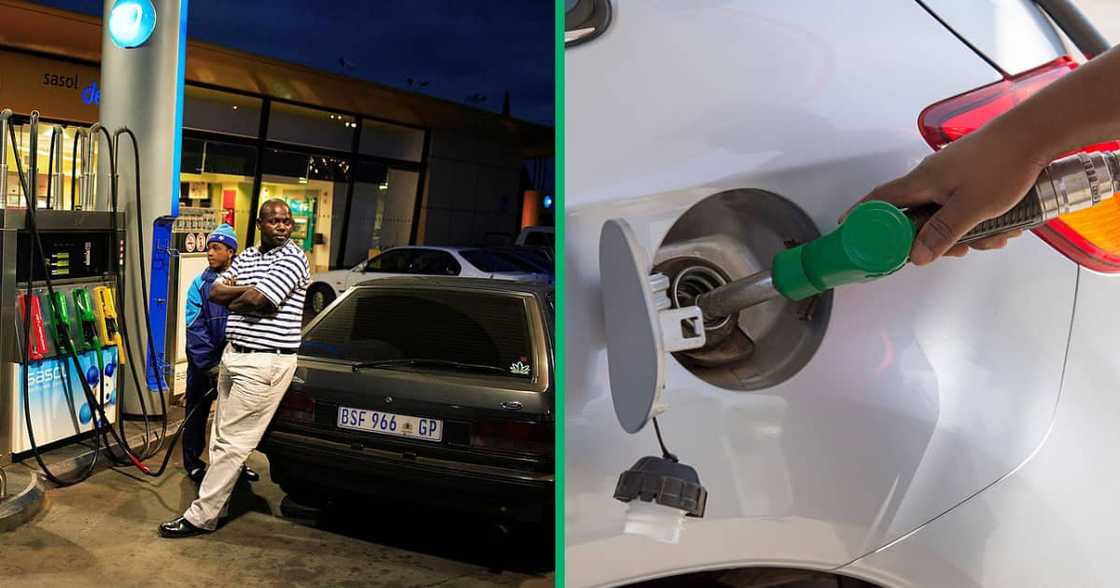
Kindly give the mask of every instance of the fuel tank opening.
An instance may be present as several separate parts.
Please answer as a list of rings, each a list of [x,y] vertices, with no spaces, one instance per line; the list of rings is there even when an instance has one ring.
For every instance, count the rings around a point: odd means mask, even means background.
[[[796,204],[774,193],[751,189],[738,189],[718,193],[701,200],[683,213],[671,227],[655,254],[653,271],[667,276],[670,281],[668,296],[674,309],[697,305],[697,299],[730,282],[769,270],[774,255],[788,248],[788,243],[807,243],[821,234],[816,225]],[[706,313],[702,319],[707,343],[701,348],[674,352],[673,357],[692,373],[711,384],[733,390],[754,390],[774,386],[793,376],[808,363],[823,338],[830,314],[832,292],[798,303],[781,298],[771,299],[729,314]],[[720,308],[719,304],[700,304],[701,308]]]

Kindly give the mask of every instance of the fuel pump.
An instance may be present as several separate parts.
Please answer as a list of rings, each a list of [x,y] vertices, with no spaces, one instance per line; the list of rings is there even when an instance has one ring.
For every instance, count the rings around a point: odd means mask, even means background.
[[[37,174],[33,158],[25,176],[18,151],[14,155],[26,208],[0,210],[0,231],[14,231],[16,239],[0,238],[0,275],[15,276],[16,289],[0,287],[0,325],[5,315],[20,327],[21,337],[15,341],[0,338],[0,352],[7,360],[0,366],[0,422],[10,406],[11,428],[0,427],[0,457],[32,453],[47,477],[60,486],[79,482],[93,472],[103,443],[107,449],[115,445],[117,453],[108,456],[119,464],[132,464],[148,476],[159,476],[165,471],[182,428],[175,432],[158,471],[150,470],[142,461],[158,453],[167,438],[166,412],[162,406],[166,384],[152,346],[150,324],[142,324],[148,333],[147,363],[124,360],[136,347],[121,316],[121,293],[127,286],[122,270],[127,225],[118,211],[116,155],[120,137],[129,137],[135,162],[139,162],[139,144],[127,128],[112,133],[96,124],[83,135],[106,141],[111,173],[111,212],[76,209],[92,200],[76,193],[69,210],[37,209],[36,187],[25,177]],[[155,375],[164,428],[154,444],[141,394],[145,430],[144,447],[137,455],[125,442],[123,420],[118,418],[118,403],[124,383],[120,369],[126,362],[136,388],[147,390],[147,377],[142,385],[137,365]],[[75,477],[63,478],[50,471],[41,455],[40,446],[91,434],[95,443],[93,460]],[[32,112],[30,152],[35,153],[39,114]],[[69,388],[78,383],[85,402],[76,408]],[[80,413],[69,428],[62,427],[60,415]],[[140,212],[140,174],[136,169],[136,211]],[[141,270],[139,289],[147,299],[146,273]],[[143,256],[143,231],[136,226],[140,252]],[[0,125],[7,122],[10,110],[0,113]],[[14,130],[6,126],[8,136],[14,144]],[[151,323],[145,307],[143,323]],[[21,289],[18,297],[4,297]],[[59,382],[67,394],[57,393]],[[81,147],[88,154],[92,148],[87,144]],[[0,139],[0,151],[8,142]],[[63,395],[72,401],[62,404]],[[61,197],[53,201],[65,205]]]

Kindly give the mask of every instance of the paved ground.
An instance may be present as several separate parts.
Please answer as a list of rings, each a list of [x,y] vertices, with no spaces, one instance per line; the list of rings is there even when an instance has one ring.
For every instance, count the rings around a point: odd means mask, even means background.
[[[255,452],[249,464],[263,474],[261,482],[239,486],[231,507],[232,519],[213,535],[179,540],[158,539],[156,525],[181,513],[194,497],[197,489],[182,473],[176,459],[161,479],[134,477],[130,471],[103,469],[80,485],[49,490],[45,510],[29,523],[0,537],[0,585],[24,587],[51,586],[377,586],[474,586],[515,585],[548,572],[552,566],[552,542],[546,531],[527,531],[512,537],[499,536],[486,521],[448,512],[438,512],[406,504],[346,504],[328,516],[319,528],[284,518],[278,512],[283,492],[267,478],[267,459]]]

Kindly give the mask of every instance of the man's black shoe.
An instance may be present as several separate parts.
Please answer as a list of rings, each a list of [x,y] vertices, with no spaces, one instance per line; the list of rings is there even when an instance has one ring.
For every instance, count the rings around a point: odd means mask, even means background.
[[[206,465],[188,471],[188,478],[192,480],[194,483],[199,484],[201,483],[205,476],[206,470]]]
[[[177,519],[160,524],[159,529],[159,535],[164,538],[181,538],[210,533],[211,531],[197,527],[193,525],[182,516]]]
[[[246,465],[242,465],[241,476],[245,478],[248,482],[254,482],[259,481],[260,475]]]

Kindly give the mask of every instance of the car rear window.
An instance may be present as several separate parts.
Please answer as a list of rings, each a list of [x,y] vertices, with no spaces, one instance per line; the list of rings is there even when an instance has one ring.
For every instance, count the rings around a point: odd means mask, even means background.
[[[522,272],[534,272],[538,271],[526,262],[519,262],[504,256],[499,255],[493,252],[479,249],[467,250],[460,251],[460,255],[473,265],[482,271],[487,273],[506,272],[511,272],[515,273]]]
[[[325,316],[305,334],[300,354],[358,362],[393,360],[432,360],[498,368],[489,370],[475,370],[481,375],[489,374],[528,379],[532,377],[533,353],[525,303],[520,297],[487,293],[416,289],[396,290],[363,288],[355,291],[329,310]],[[445,368],[424,364],[419,369],[441,370]]]
[[[554,245],[555,238],[553,233],[540,231],[542,232],[531,232],[526,236],[525,245],[529,246],[544,247],[553,247]]]

